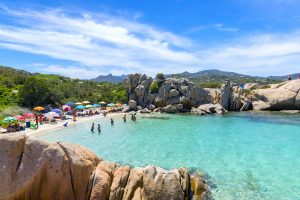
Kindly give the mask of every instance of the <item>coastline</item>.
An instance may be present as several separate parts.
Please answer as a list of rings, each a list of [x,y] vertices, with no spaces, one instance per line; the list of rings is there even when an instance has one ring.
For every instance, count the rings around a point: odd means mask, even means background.
[[[73,121],[72,118],[62,121],[60,121],[55,124],[44,124],[37,129],[27,129],[20,133],[24,134],[30,138],[31,137],[36,137],[34,136],[45,134],[50,131],[53,131],[65,128],[67,128],[76,124],[81,123],[88,121],[97,119],[104,118],[104,116],[102,115],[93,115],[95,116],[83,117],[77,117],[77,121]],[[123,114],[125,113],[110,113],[105,117],[109,117],[118,116]],[[68,122],[68,126],[66,127],[65,127],[62,125],[66,122]]]

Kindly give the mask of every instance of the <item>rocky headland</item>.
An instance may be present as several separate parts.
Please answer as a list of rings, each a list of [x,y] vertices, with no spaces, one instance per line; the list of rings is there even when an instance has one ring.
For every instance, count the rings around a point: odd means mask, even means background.
[[[197,86],[192,82],[184,78],[158,78],[154,79],[145,75],[139,74],[132,74],[127,77],[126,83],[129,97],[129,106],[123,110],[123,112],[134,111],[139,111],[142,113],[149,113],[152,111],[156,111],[169,113],[188,112],[195,114],[202,115],[217,113],[215,114],[222,114],[228,111],[268,110],[300,110],[300,80],[294,80],[268,86],[265,89],[261,88],[256,84],[246,84],[244,88],[232,84],[229,80],[225,81],[220,89],[202,88]]]
[[[128,200],[132,199],[137,200],[182,200],[195,199],[199,200],[207,198],[208,193],[204,179],[200,174],[195,174],[191,175],[187,169],[183,168],[168,171],[159,167],[149,166],[142,168],[132,168],[128,166],[121,166],[115,163],[105,161],[98,157],[90,150],[81,146],[73,144],[61,142],[51,143],[44,142],[30,138],[24,135],[10,134],[0,135],[0,200],[16,200],[20,199],[25,200],[41,199],[70,200],[76,199],[81,200]]]

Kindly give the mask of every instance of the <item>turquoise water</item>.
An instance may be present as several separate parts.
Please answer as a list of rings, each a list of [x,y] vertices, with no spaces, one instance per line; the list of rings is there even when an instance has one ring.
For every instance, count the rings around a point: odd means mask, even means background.
[[[182,167],[201,170],[208,173],[213,197],[218,200],[247,200],[267,199],[276,200],[293,200],[300,199],[300,115],[271,114],[265,113],[236,113],[223,116],[163,115],[169,117],[169,120],[149,119],[138,117],[137,122],[133,122],[128,118],[127,123],[123,123],[121,116],[115,118],[115,126],[111,126],[109,117],[82,123],[63,129],[46,134],[38,137],[44,140],[51,141],[66,141],[83,145],[91,149],[104,159],[134,166],[157,165],[168,169]],[[90,132],[91,122],[100,123],[102,128],[102,134]]]

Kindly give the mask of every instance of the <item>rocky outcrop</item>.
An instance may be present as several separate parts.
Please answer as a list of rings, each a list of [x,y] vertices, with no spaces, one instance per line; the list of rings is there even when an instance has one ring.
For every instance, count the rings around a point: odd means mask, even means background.
[[[294,80],[285,82],[280,84],[274,85],[270,88],[254,90],[252,97],[253,104],[253,108],[256,110],[295,110],[300,109],[300,79],[296,80]]]
[[[137,74],[129,75],[126,83],[128,87],[129,99],[137,102],[137,104],[145,108],[149,108],[151,104],[157,107],[165,107],[171,104],[172,105],[181,104],[185,108],[197,107],[202,104],[209,103],[211,102],[213,98],[208,91],[202,88],[198,87],[193,83],[187,79],[168,78],[164,80],[153,80],[152,78],[145,75]],[[154,81],[158,82],[157,83],[159,88],[155,91],[151,91],[150,86]]]
[[[0,136],[0,199],[10,200],[21,199],[42,199],[71,200],[75,199],[112,200],[129,200],[133,199],[140,200],[172,200],[203,199],[207,193],[205,182],[201,176],[197,175],[191,176],[186,169],[182,168],[169,171],[158,167],[150,166],[143,168],[134,168],[132,169],[128,166],[120,166],[111,162],[104,161],[89,150],[81,146],[68,143],[48,143],[37,140],[31,139],[24,135],[7,134]]]
[[[213,114],[223,114],[227,111],[219,104],[202,104],[204,105],[200,105],[198,108],[194,108],[190,111],[194,114],[200,115]]]

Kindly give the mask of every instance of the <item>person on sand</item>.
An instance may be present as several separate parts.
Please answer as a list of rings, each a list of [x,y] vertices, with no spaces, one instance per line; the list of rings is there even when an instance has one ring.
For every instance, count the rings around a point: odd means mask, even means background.
[[[94,123],[92,123],[91,132],[94,132]]]
[[[123,121],[126,122],[127,118],[126,120],[126,113],[123,117]]]
[[[100,124],[98,124],[98,128],[96,129],[98,129],[98,133],[101,133],[101,128]]]
[[[38,115],[36,113],[35,116],[36,128],[38,128],[38,123],[39,119],[38,121]]]
[[[112,117],[111,119],[111,125],[113,126],[114,125],[114,121]]]

